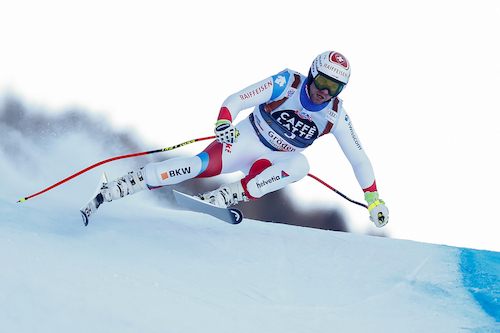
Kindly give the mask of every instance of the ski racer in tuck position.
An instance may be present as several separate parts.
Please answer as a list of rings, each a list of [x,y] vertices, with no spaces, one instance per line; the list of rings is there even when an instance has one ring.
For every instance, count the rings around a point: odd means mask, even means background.
[[[327,134],[334,135],[351,165],[369,208],[370,218],[378,228],[388,224],[388,209],[379,196],[371,163],[360,142],[350,119],[342,105],[342,100],[337,97],[348,83],[351,70],[348,60],[339,52],[328,51],[316,56],[307,76],[288,69],[254,84],[228,97],[222,104],[215,127],[216,140],[198,155],[171,159],[157,163],[151,163],[104,185],[100,190],[105,202],[109,202],[145,189],[176,184],[189,179],[214,176],[242,170],[245,175],[242,179],[199,196],[213,205],[226,208],[239,202],[260,198],[266,194],[280,189],[305,177],[309,171],[309,164],[302,152],[321,136]],[[252,113],[238,124],[232,123],[239,112],[250,107],[255,107]]]

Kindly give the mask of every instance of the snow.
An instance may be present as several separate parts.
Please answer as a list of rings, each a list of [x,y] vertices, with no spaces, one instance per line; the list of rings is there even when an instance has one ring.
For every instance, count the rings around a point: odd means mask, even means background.
[[[34,207],[30,203],[16,204],[1,200],[0,249],[0,321],[5,332],[236,332],[424,332],[492,332],[500,330],[500,317],[494,318],[484,310],[464,284],[463,270],[459,267],[462,249],[408,241],[359,235],[247,220],[238,225],[230,225],[203,214],[163,208],[147,202],[137,194],[138,198],[129,198],[103,206],[86,228],[82,225],[78,212],[70,208]],[[498,292],[498,279],[494,287]]]
[[[78,210],[93,192],[100,175],[104,169],[114,176],[129,170],[137,161],[116,162],[91,171],[24,203],[14,203],[20,198],[38,191],[95,162],[121,153],[95,148],[93,134],[69,132],[50,140],[27,136],[18,130],[1,124],[0,172],[3,176],[0,197],[0,323],[3,332],[342,332],[500,332],[500,253],[315,229],[245,219],[239,225],[230,225],[208,216],[166,206],[150,190],[102,206],[87,227],[83,226]]]

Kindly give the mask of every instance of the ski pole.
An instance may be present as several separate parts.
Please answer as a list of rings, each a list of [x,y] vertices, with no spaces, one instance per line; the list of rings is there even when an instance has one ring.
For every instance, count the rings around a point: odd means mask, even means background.
[[[97,163],[74,174],[47,188],[39,192],[21,199],[16,203],[24,202],[27,200],[44,193],[74,178],[96,167],[116,160],[140,156],[156,153],[168,151],[193,143],[206,140],[214,139],[216,136],[208,136],[210,137],[199,138],[187,141],[170,147],[143,152],[138,153],[119,156],[108,159]],[[369,208],[364,204],[356,201],[348,197],[325,182],[317,177],[309,173],[308,176],[316,180],[336,193],[345,199],[351,202],[366,208]]]
[[[345,199],[353,203],[368,209],[368,206],[362,203],[356,201],[348,197],[325,182],[317,177],[309,173],[309,174],[307,175],[316,180],[336,193]]]
[[[107,163],[113,161],[127,158],[140,156],[150,154],[169,151],[192,143],[205,140],[214,139],[216,136],[211,136],[209,137],[199,138],[184,142],[170,147],[149,151],[131,154],[119,156],[105,160],[104,160],[78,172],[63,180],[39,192],[24,198],[20,199],[17,203],[22,202],[46,192],[74,178],[96,167]]]

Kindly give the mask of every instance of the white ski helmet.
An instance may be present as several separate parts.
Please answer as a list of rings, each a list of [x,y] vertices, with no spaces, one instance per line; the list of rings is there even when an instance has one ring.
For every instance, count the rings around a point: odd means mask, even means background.
[[[312,64],[310,68],[309,77],[309,83],[314,79],[321,73],[327,77],[339,82],[344,86],[348,83],[351,72],[350,65],[347,59],[343,55],[338,52],[332,51],[326,51],[316,57]]]

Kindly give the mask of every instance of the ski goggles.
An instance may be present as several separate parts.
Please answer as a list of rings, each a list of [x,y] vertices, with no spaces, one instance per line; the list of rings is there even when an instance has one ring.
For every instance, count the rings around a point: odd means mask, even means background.
[[[319,73],[314,79],[314,83],[316,87],[320,90],[322,90],[327,89],[330,96],[334,97],[336,96],[341,92],[345,85],[339,81],[333,79],[325,76],[323,74]]]

